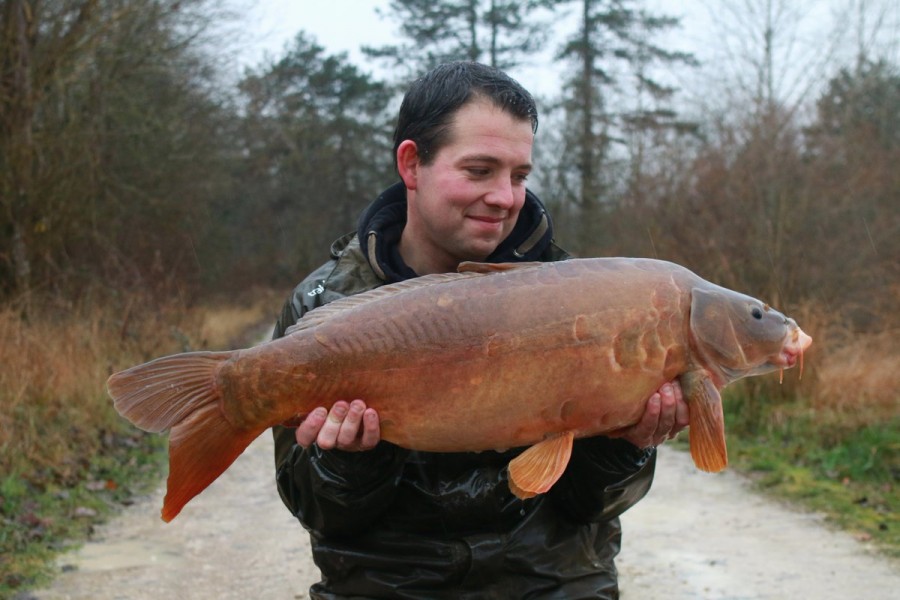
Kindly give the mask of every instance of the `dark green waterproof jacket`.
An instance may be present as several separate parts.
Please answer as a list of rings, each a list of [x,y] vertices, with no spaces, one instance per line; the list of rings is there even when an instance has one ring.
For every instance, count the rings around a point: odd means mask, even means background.
[[[638,449],[626,441],[600,437],[576,440],[570,462],[563,476],[548,493],[523,502],[508,490],[506,465],[525,448],[477,453],[430,453],[406,450],[384,441],[369,452],[322,451],[315,445],[305,450],[296,445],[292,428],[275,427],[277,486],[285,504],[310,533],[314,560],[322,573],[322,580],[310,589],[311,598],[507,599],[534,598],[619,598],[614,560],[622,539],[618,516],[642,498],[651,487],[656,451]],[[300,283],[286,303],[274,331],[277,338],[308,311],[337,299],[416,275],[401,260],[395,248],[405,219],[405,189],[393,185],[361,216],[359,231],[334,243],[330,260]],[[563,260],[568,256],[552,242],[552,225],[541,203],[529,192],[516,228],[488,261]]]

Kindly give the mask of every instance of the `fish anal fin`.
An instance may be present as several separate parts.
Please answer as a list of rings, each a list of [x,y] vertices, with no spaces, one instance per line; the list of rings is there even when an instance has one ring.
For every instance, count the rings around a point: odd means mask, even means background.
[[[723,470],[728,462],[724,426],[724,417],[721,397],[718,390],[709,375],[704,370],[685,373],[681,378],[681,384],[690,412],[690,426],[689,433],[691,454],[696,467],[704,471],[715,472]]]
[[[564,472],[571,455],[574,437],[574,433],[569,431],[544,440],[529,448],[512,460],[508,467],[510,489],[519,499],[526,499],[548,491]]]
[[[252,431],[240,430],[227,421],[217,404],[209,404],[192,413],[171,429],[169,440],[169,471],[166,494],[161,514],[162,519],[167,522],[171,521],[191,499],[201,492],[223,473],[265,428]]]
[[[459,264],[457,268],[457,273],[476,273],[487,274],[525,268],[530,268],[546,264],[538,261],[511,263],[487,263],[466,261]]]

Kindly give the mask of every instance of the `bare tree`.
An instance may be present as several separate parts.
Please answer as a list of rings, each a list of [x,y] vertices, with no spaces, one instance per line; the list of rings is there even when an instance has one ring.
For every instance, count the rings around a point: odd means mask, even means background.
[[[41,20],[50,12],[39,1],[6,0],[0,14],[0,124],[0,201],[4,228],[11,230],[10,242],[2,257],[13,273],[13,291],[28,295],[31,277],[31,235],[40,220],[35,210],[34,175],[36,168],[36,151],[33,134],[35,114],[41,102],[44,91],[67,63],[76,60],[78,48],[90,40],[90,27],[97,14],[98,0],[71,2],[57,8],[56,21],[50,26]]]

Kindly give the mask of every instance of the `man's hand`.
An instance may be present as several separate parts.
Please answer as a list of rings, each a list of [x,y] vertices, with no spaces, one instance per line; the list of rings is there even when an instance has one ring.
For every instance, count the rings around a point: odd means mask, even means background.
[[[313,410],[297,428],[295,434],[297,444],[307,449],[314,441],[322,450],[338,449],[346,451],[362,451],[374,448],[380,440],[380,426],[378,414],[375,410],[366,406],[365,402],[357,399],[349,403],[345,401],[337,401],[329,411],[322,406]]]
[[[615,436],[626,440],[639,448],[655,447],[674,437],[689,425],[689,408],[683,398],[683,394],[679,382],[675,380],[662,385],[659,390],[650,397],[646,405],[644,413],[640,421],[634,425],[624,430]]]

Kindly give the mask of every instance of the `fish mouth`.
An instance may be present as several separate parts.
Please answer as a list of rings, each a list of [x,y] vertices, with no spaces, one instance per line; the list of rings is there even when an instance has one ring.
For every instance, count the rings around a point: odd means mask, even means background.
[[[790,334],[780,353],[773,362],[778,367],[782,369],[794,367],[799,361],[800,367],[800,375],[802,378],[803,362],[803,355],[806,349],[808,349],[812,343],[812,338],[804,332],[797,326]]]
[[[792,366],[797,362],[798,358],[802,358],[804,351],[809,348],[813,341],[811,337],[797,327],[791,334],[789,339],[782,350],[782,354],[786,359],[789,365]]]

